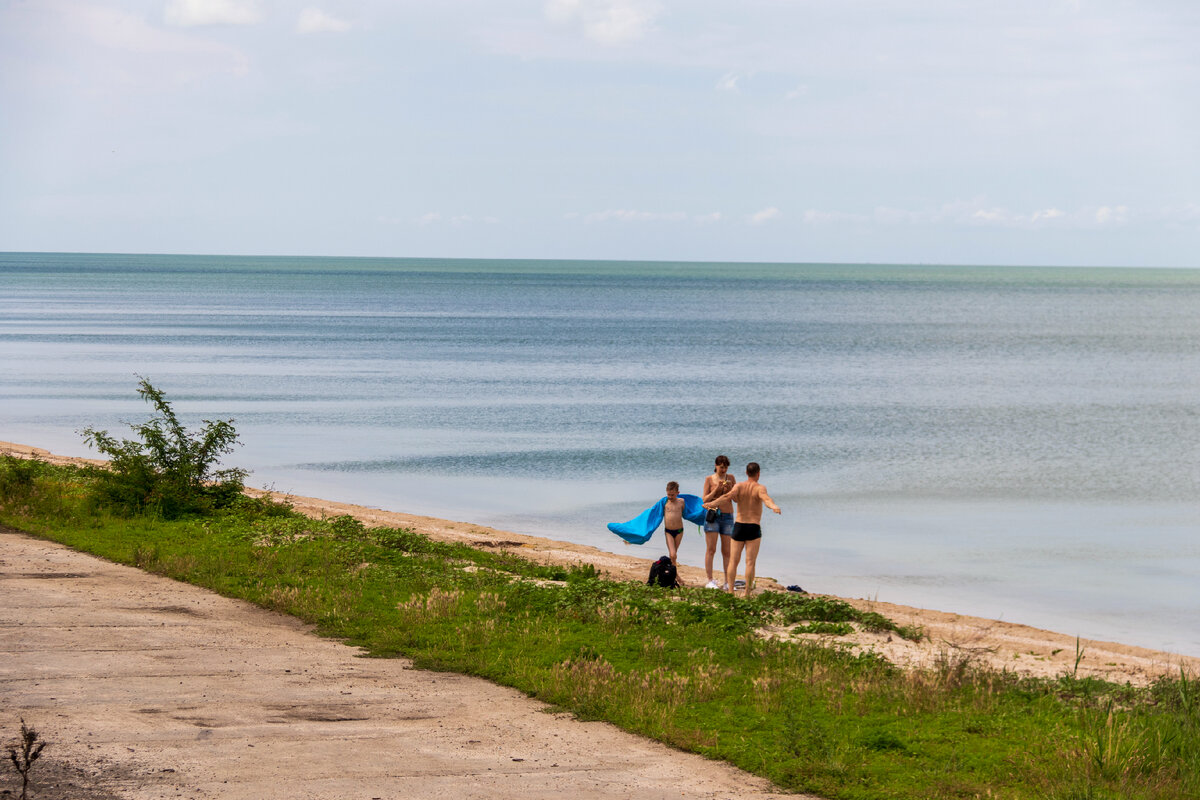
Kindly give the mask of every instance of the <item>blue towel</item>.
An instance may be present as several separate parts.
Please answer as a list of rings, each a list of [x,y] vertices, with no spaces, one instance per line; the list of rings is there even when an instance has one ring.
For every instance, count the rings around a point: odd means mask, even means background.
[[[631,544],[645,544],[662,523],[667,496],[665,497],[633,519],[623,523],[608,523],[609,530]],[[679,494],[678,497],[684,500],[683,518],[702,527],[707,510],[702,507],[702,498],[689,494]]]

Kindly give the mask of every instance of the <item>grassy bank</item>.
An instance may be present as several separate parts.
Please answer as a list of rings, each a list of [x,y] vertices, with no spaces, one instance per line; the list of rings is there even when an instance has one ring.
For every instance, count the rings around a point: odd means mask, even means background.
[[[878,658],[813,644],[787,638],[795,628],[866,626],[912,636],[878,615],[864,614],[837,600],[774,593],[746,600],[698,588],[672,592],[605,580],[586,567],[569,570],[538,565],[511,555],[436,542],[404,529],[366,528],[350,517],[314,521],[273,503],[246,499],[222,512],[167,521],[148,516],[115,517],[95,506],[84,471],[5,458],[0,463],[0,523],[305,619],[326,635],[363,647],[374,656],[408,655],[421,667],[474,674],[512,686],[553,705],[734,764],[785,786],[834,798],[1053,798],[1057,800],[1200,797],[1200,708],[1192,680],[1182,676],[1141,689],[1064,676],[1056,680],[1023,679],[951,658],[929,671],[901,671]],[[784,632],[783,638],[762,635],[767,626]]]

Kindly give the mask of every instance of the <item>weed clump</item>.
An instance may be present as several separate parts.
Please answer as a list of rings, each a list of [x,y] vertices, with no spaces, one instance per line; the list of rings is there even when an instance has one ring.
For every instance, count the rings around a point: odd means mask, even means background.
[[[15,501],[25,499],[34,491],[35,479],[44,474],[47,465],[36,457],[26,458],[17,457],[9,453],[4,453],[0,458],[0,495],[10,501]]]
[[[236,445],[238,436],[231,420],[204,420],[201,430],[192,433],[181,423],[164,393],[142,377],[137,393],[154,407],[156,414],[143,423],[130,426],[138,438],[118,440],[107,432],[89,426],[81,432],[85,441],[110,459],[109,468],[96,470],[96,496],[102,504],[125,514],[150,512],[167,519],[174,519],[189,513],[203,513],[231,505],[241,497],[246,470],[236,468],[216,469],[220,457],[231,452]]]
[[[21,800],[27,800],[29,777],[32,766],[40,756],[47,743],[43,741],[39,742],[39,734],[33,729],[28,727],[22,717],[21,721],[21,737],[18,747],[9,747],[8,752],[11,763],[22,779]]]

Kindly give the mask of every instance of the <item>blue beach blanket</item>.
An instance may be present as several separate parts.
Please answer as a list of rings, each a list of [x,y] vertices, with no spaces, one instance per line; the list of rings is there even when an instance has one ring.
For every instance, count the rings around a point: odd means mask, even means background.
[[[664,496],[655,504],[636,517],[624,523],[608,523],[609,530],[631,544],[645,544],[662,523],[664,515],[664,508],[668,497]],[[679,494],[678,497],[684,500],[683,519],[702,526],[705,520],[706,510],[702,507],[702,498],[689,494]]]

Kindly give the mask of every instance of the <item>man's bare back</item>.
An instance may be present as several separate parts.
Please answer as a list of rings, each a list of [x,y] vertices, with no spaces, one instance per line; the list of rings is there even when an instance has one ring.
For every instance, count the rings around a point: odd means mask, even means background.
[[[756,478],[748,477],[747,480],[738,483],[726,494],[705,505],[709,507],[721,502],[731,500],[736,503],[736,522],[742,523],[757,524],[761,523],[764,504],[776,513],[781,513],[780,509],[769,495],[765,487],[758,482]]]
[[[780,509],[774,503],[767,492],[766,488],[753,479],[749,479],[735,485],[729,497],[736,503],[735,522],[756,524],[761,522],[764,503],[766,501],[775,513],[780,513]]]

